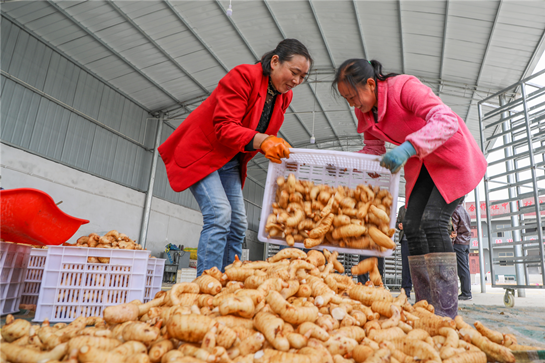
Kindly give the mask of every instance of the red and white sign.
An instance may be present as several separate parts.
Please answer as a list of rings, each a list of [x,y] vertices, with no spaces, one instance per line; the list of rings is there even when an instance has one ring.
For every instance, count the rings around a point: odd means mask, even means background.
[[[478,248],[478,240],[475,240],[471,241],[471,246],[477,248]]]
[[[491,215],[494,216],[510,213],[510,206],[508,202],[491,206]],[[476,209],[475,202],[465,202],[465,208],[468,212],[472,220],[476,220]],[[519,208],[527,207],[534,205],[534,198],[526,198],[519,202]],[[480,203],[481,218],[487,218],[486,207],[486,203],[482,201]],[[535,216],[535,212],[530,213],[526,213],[523,215],[528,217]],[[540,204],[545,203],[545,196],[539,199]],[[545,210],[540,213],[545,216]]]

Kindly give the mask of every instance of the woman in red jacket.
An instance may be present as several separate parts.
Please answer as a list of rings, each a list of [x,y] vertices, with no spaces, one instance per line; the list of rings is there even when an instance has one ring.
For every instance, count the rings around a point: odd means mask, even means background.
[[[282,158],[288,158],[290,145],[276,136],[283,122],[285,112],[293,97],[291,89],[302,83],[310,70],[312,59],[306,47],[296,39],[285,39],[273,50],[265,54],[259,63],[252,65],[238,65],[222,78],[214,91],[198,108],[193,111],[159,148],[171,187],[178,192],[189,188],[200,206],[204,224],[198,247],[197,275],[215,266],[221,270],[234,261],[236,255],[241,256],[242,245],[247,227],[247,222],[242,190],[247,172],[247,164],[259,150],[272,162],[280,163]]]
[[[382,65],[377,61],[368,61],[364,59],[351,59],[344,62],[337,71],[333,85],[355,110],[358,121],[358,132],[363,132],[365,147],[359,152],[370,154],[384,154],[380,164],[395,173],[403,167],[405,172],[407,209],[403,224],[403,228],[408,240],[410,257],[409,264],[417,301],[424,299],[431,303],[439,315],[455,317],[457,313],[458,292],[456,270],[457,261],[448,232],[449,219],[462,197],[476,187],[485,174],[487,163],[475,140],[462,119],[447,106],[426,86],[413,76],[382,73]],[[385,141],[398,146],[386,153]]]

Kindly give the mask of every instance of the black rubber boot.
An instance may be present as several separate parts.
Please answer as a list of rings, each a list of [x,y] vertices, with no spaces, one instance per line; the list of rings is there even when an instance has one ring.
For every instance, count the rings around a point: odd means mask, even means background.
[[[431,296],[431,301],[427,301],[435,307],[435,314],[448,317],[453,319],[457,316],[458,300],[458,289],[457,266],[456,253],[444,252],[446,253],[432,253],[425,255],[426,264],[430,280]]]
[[[432,304],[431,297],[430,284],[426,262],[425,255],[419,255],[415,256],[408,256],[409,263],[409,267],[413,286],[415,293],[415,302],[419,301],[424,300],[428,301],[428,303]]]

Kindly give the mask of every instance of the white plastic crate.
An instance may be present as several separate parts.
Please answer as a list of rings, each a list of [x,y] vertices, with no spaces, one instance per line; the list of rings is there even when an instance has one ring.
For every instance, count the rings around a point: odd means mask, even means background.
[[[150,251],[134,250],[69,247],[52,247],[48,249],[34,322],[46,319],[53,322],[69,322],[80,316],[102,316],[105,307],[129,302],[133,300],[143,300],[145,287],[149,255]],[[109,263],[87,263],[89,256],[110,258]]]
[[[335,187],[340,185],[354,188],[359,184],[367,184],[389,190],[393,198],[390,215],[390,229],[395,227],[399,189],[400,173],[391,174],[389,170],[379,165],[380,156],[348,152],[325,150],[295,149],[290,149],[290,159],[282,159],[282,164],[269,163],[258,236],[259,241],[282,245],[287,245],[283,239],[269,238],[265,228],[267,217],[271,214],[277,186],[276,179],[280,176],[286,177],[290,174],[294,174],[297,180],[311,180],[316,184],[325,184]],[[321,250],[325,248],[343,253],[379,256],[388,256],[392,254],[391,250],[384,252],[346,248],[322,244],[312,248]],[[305,248],[303,243],[296,242],[294,247]]]
[[[23,292],[21,298],[21,304],[28,304],[37,305],[40,288],[45,264],[47,257],[47,249],[32,248],[30,252],[30,256],[26,273]]]
[[[176,283],[189,282],[191,282],[196,279],[197,275],[197,270],[193,268],[183,268],[177,271]]]
[[[148,261],[148,265],[146,279],[146,283],[143,302],[145,303],[148,302],[154,298],[155,294],[161,291],[164,269],[166,259],[151,258],[151,256]]]
[[[3,315],[18,312],[25,279],[26,272],[30,255],[31,246],[5,242],[0,242],[0,315]]]

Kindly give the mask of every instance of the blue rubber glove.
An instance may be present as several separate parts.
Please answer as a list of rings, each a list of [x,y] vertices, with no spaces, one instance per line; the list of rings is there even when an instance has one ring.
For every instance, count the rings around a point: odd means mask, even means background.
[[[397,173],[410,157],[416,155],[416,150],[409,141],[405,141],[405,142],[384,154],[380,162],[380,165],[388,169],[393,173]]]

